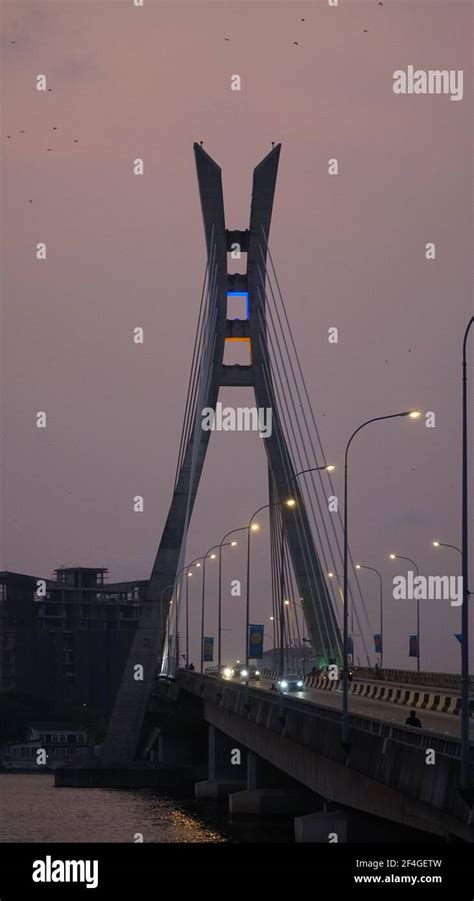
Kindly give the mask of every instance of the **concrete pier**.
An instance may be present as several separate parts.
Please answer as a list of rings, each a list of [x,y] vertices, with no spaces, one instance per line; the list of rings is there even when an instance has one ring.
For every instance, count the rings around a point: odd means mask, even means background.
[[[247,776],[246,789],[229,796],[229,811],[233,814],[243,814],[261,816],[288,816],[314,809],[314,796],[302,786],[295,784],[293,780],[254,753],[249,752],[247,758]]]
[[[209,779],[195,783],[195,798],[202,799],[222,800],[226,798],[231,794],[246,786],[247,751],[227,736],[211,725],[209,731]]]

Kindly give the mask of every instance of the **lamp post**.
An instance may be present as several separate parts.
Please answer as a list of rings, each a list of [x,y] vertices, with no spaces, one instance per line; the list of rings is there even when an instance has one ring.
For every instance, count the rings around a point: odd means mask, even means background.
[[[162,606],[164,593],[171,588],[175,588],[178,579],[181,574],[182,573],[189,570],[192,563],[181,568],[177,573],[174,582],[169,584],[163,588],[160,598],[160,630],[161,632],[162,618]],[[188,661],[189,646],[188,642],[189,628],[188,584],[186,582],[186,662],[188,665],[189,659]],[[177,666],[179,666],[178,632],[179,623],[178,622],[178,603],[177,601],[176,606],[175,620],[176,624],[177,660]],[[188,571],[187,573],[187,576],[191,575]],[[171,599],[170,606],[172,603]]]
[[[343,575],[336,573],[332,571],[328,571],[327,576],[331,579],[336,578],[342,580],[343,580]],[[339,582],[338,587],[340,596],[342,604],[343,606],[344,602],[343,593],[340,583]],[[352,617],[352,633],[354,632],[353,625],[353,614]]]
[[[470,756],[469,733],[470,718],[469,679],[469,591],[468,587],[469,571],[468,559],[469,543],[468,508],[468,415],[467,392],[467,342],[470,329],[474,322],[474,316],[471,316],[465,331],[463,340],[462,387],[462,563],[463,601],[461,609],[461,784],[463,788],[468,788],[470,783]]]
[[[283,502],[278,501],[274,503],[265,504],[258,508],[251,517],[247,529],[247,569],[246,592],[246,617],[245,640],[245,651],[246,669],[248,672],[249,664],[249,636],[250,614],[250,537],[251,531],[259,531],[259,526],[254,521],[255,517],[263,510],[285,505],[289,507],[294,507],[296,503],[295,499],[290,498]],[[283,518],[282,521],[282,552],[283,550],[283,534],[284,530],[283,525]],[[283,554],[282,556],[282,574],[283,572]]]
[[[230,530],[223,538],[219,545],[219,560],[218,591],[218,668],[219,678],[221,675],[221,656],[222,610],[222,547],[227,545],[234,546],[238,545],[236,541],[226,542],[226,539],[231,535],[241,531],[245,531],[247,527]]]
[[[302,618],[303,624],[303,633],[301,641],[303,648],[303,675],[305,675],[306,649],[305,642],[311,643],[309,639],[305,639],[304,634],[305,623],[304,612],[304,608],[302,604],[294,600],[285,600],[284,605],[288,607],[290,606],[299,607],[303,614]],[[297,624],[299,628],[296,611],[295,610],[295,615]]]
[[[218,549],[222,546],[220,545],[215,545],[208,549],[203,558],[202,596],[201,605],[201,647],[200,672],[203,673],[204,653],[204,626],[205,604],[205,584],[206,564],[207,558],[215,559],[216,555],[211,552]]]
[[[186,662],[189,666],[189,594],[188,590],[189,584],[187,579],[186,584]],[[192,573],[189,572],[192,566],[200,567],[203,560],[201,556],[193,560],[183,569],[187,571],[187,578],[192,577]]]
[[[189,582],[189,578],[193,576],[188,570],[186,581],[186,597],[185,601],[186,615],[186,652],[185,656],[186,662],[186,666],[189,666]]]
[[[462,552],[460,548],[454,545],[443,542],[437,541],[439,540],[434,540],[432,543],[435,548],[441,547],[445,547],[450,548],[457,551],[461,556],[462,558]]]
[[[343,699],[342,722],[342,743],[347,751],[349,747],[348,708],[348,593],[348,455],[351,444],[356,435],[369,424],[394,418],[404,417],[419,418],[419,411],[405,411],[400,413],[372,418],[361,424],[351,435],[346,446],[344,460],[344,574],[343,592],[344,596],[343,639]]]
[[[379,584],[380,592],[379,596],[380,608],[380,635],[381,639],[380,662],[380,667],[383,668],[383,583],[382,576],[379,570],[373,567],[366,565],[360,564],[356,564],[356,570],[364,569],[376,573],[379,579]]]
[[[420,601],[418,596],[417,598],[417,666],[417,671],[420,672]],[[398,559],[402,559],[407,561],[411,563],[415,568],[417,577],[419,576],[419,569],[415,561],[408,557],[393,553],[388,556],[393,560]]]
[[[290,480],[290,483],[294,481],[301,476],[315,472],[325,471],[330,472],[334,471],[336,467],[334,464],[323,464],[325,465],[310,468],[303,470],[294,473]]]

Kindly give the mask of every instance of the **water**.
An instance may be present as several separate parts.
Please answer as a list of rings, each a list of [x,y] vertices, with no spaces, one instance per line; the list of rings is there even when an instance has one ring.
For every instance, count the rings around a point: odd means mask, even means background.
[[[106,842],[135,842],[135,833],[142,833],[144,842],[179,842],[192,843],[293,841],[292,821],[264,822],[257,820],[232,821],[225,805],[174,797],[146,789],[125,790],[90,788],[55,788],[53,773],[33,774],[0,773],[0,842]]]

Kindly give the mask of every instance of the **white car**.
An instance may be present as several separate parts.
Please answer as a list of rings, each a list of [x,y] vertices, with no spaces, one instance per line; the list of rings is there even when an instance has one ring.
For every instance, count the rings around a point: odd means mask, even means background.
[[[304,681],[302,677],[296,674],[290,675],[285,675],[280,678],[277,683],[277,687],[279,691],[283,692],[292,691],[300,691],[304,689]]]

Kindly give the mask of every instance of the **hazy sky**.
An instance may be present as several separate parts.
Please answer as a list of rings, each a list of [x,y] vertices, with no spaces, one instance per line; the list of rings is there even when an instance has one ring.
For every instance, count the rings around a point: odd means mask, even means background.
[[[351,541],[354,557],[385,571],[385,664],[408,667],[408,634],[415,631],[415,603],[392,600],[391,578],[403,570],[386,559],[390,550],[415,558],[423,575],[459,574],[459,557],[454,551],[432,549],[431,540],[460,544],[461,340],[472,306],[470,3],[447,0],[341,0],[335,9],[325,1],[147,0],[137,9],[131,0],[8,0],[3,3],[4,246],[3,261],[3,416],[7,434],[3,450],[3,568],[47,576],[58,564],[108,565],[111,579],[148,578],[170,503],[205,260],[205,249],[192,146],[197,139],[222,167],[227,228],[248,227],[252,170],[278,140],[282,148],[270,243],[327,458],[340,464],[335,483],[341,495],[342,456],[347,437],[364,419],[413,407],[436,412],[436,429],[402,421],[381,424],[360,436],[352,454]],[[199,555],[265,503],[266,466],[262,440],[253,433],[213,434],[189,536],[187,560]],[[421,603],[423,669],[459,669],[459,610],[443,600]],[[464,69],[464,100],[452,103],[448,96],[395,96],[391,74],[410,65],[424,69]],[[252,622],[267,622],[271,611],[267,520],[253,545]],[[230,598],[225,598],[225,657],[243,655],[243,599]],[[245,554],[242,547],[226,559],[226,580],[244,577]],[[365,573],[366,600],[378,632],[376,579]],[[38,241],[47,243],[47,260],[39,263],[34,252]],[[241,388],[233,403],[253,404],[252,394]],[[145,328],[144,346],[132,343],[136,325]],[[50,91],[37,92],[34,80],[45,73]],[[132,175],[132,161],[144,158],[144,176]],[[328,159],[339,159],[339,176],[328,176]],[[132,499],[144,495],[144,513],[133,513]],[[426,242],[436,243],[436,260],[425,260]],[[213,600],[205,632],[216,634]],[[231,74],[241,75],[242,91],[230,91]],[[339,345],[328,344],[330,326],[339,327]],[[47,429],[36,429],[35,416],[47,412]],[[199,602],[196,577],[192,605]]]

